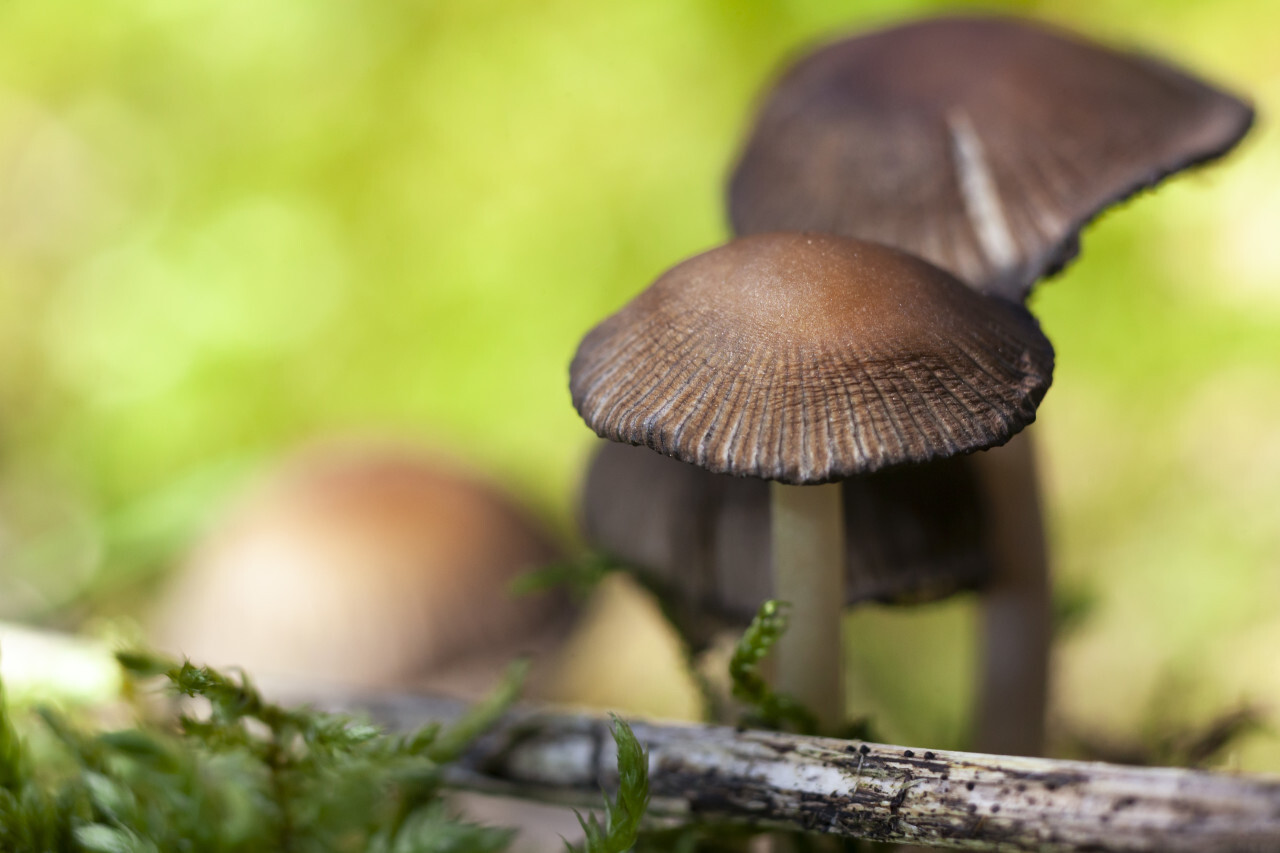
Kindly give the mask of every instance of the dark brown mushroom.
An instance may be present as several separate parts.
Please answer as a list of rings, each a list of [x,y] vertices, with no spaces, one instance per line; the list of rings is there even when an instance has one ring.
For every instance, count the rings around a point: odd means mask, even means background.
[[[1079,231],[1101,211],[1176,172],[1226,154],[1248,131],[1254,115],[1249,105],[1157,59],[1102,47],[1045,25],[1007,18],[955,17],[916,22],[844,40],[807,55],[788,70],[766,99],[730,183],[730,214],[736,234],[784,230],[816,230],[887,243],[923,257],[984,292],[1023,299],[1035,281],[1064,267],[1078,252]]]
[[[1003,300],[982,297],[939,269],[891,248],[829,235],[777,233],[745,237],[676,266],[585,337],[571,365],[572,401],[589,426],[606,438],[647,447],[715,472],[771,479],[774,591],[796,607],[796,620],[778,650],[780,685],[814,708],[828,726],[838,722],[844,706],[839,689],[839,615],[843,605],[844,530],[837,479],[897,465],[951,456],[1002,444],[1031,421],[1051,378],[1053,350],[1025,309]]]

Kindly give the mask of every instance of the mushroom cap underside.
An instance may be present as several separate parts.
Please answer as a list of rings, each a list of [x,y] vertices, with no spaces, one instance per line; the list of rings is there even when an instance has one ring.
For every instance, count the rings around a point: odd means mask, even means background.
[[[582,528],[589,544],[634,568],[659,593],[670,597],[677,613],[712,613],[738,625],[750,620],[761,601],[774,597],[770,568],[769,488],[763,480],[718,475],[642,448],[605,441],[590,464],[581,497]],[[985,505],[968,456],[913,466],[905,466],[842,481],[845,528],[845,605],[871,601],[898,605],[936,600],[961,591],[981,587],[990,576],[991,561],[984,544]]]

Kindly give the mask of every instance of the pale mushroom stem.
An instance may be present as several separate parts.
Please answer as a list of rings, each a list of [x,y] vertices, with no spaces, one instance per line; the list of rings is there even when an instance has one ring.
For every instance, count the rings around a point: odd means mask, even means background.
[[[1051,625],[1051,587],[1033,444],[1027,429],[1005,445],[974,456],[988,505],[990,522],[988,547],[994,559],[995,578],[982,597],[982,636],[975,748],[985,752],[1032,756],[1043,753],[1048,686]]]
[[[844,598],[844,527],[841,486],[837,483],[809,486],[796,486],[771,482],[772,567],[775,597],[791,604],[789,627],[775,649],[776,689],[798,700],[815,714],[822,731],[834,734],[844,721],[844,707],[841,622]]]

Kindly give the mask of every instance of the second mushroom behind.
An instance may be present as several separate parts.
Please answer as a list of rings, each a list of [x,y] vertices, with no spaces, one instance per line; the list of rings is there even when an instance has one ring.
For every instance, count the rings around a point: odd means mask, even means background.
[[[743,628],[757,612],[761,600],[774,597],[770,572],[769,489],[767,481],[716,474],[639,447],[603,441],[588,467],[580,499],[583,534],[591,546],[627,565],[665,604],[669,615],[696,652],[706,647],[721,628]],[[983,540],[988,521],[971,457],[966,456],[889,469],[841,481],[846,551],[844,601],[846,608],[868,603],[910,606],[982,588],[994,571]]]
[[[1064,267],[1078,252],[1080,231],[1103,210],[1185,168],[1220,157],[1237,144],[1252,124],[1253,111],[1246,103],[1176,67],[1141,54],[1115,50],[1043,24],[1009,17],[946,17],[913,22],[839,41],[810,53],[789,68],[765,100],[729,184],[729,207],[736,234],[792,229],[817,230],[879,241],[906,249],[950,271],[981,292],[1024,300],[1036,281]]]
[[[827,728],[842,721],[839,618],[844,598],[844,531],[839,488],[823,484],[897,465],[924,462],[1003,444],[1032,420],[1051,379],[1054,352],[1032,317],[1019,305],[974,293],[953,277],[921,260],[877,244],[820,234],[776,233],[742,238],[679,264],[584,338],[570,368],[573,403],[589,426],[608,439],[643,446],[712,471],[771,480],[774,592],[794,605],[792,627],[778,647],[778,686],[810,707]]]
[[[764,97],[728,186],[729,217],[737,234],[805,229],[885,242],[936,263],[981,292],[1024,300],[1038,280],[1064,267],[1078,252],[1082,229],[1106,209],[1177,172],[1221,157],[1240,141],[1254,121],[1250,104],[1178,67],[1140,52],[1119,50],[1033,20],[979,14],[909,22],[847,38],[806,53],[785,71]],[[1025,435],[1002,450],[973,460],[983,491],[987,561],[994,573],[983,593],[981,669],[975,747],[992,753],[1039,754],[1043,749],[1048,680],[1050,585],[1034,449]]]

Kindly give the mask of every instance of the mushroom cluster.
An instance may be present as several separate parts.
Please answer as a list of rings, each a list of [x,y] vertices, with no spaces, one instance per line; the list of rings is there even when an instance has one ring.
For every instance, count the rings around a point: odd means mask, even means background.
[[[1063,268],[1078,251],[1081,229],[1105,209],[1175,172],[1225,154],[1245,135],[1254,117],[1249,105],[1161,61],[1096,45],[1044,25],[1006,18],[938,18],[851,38],[819,49],[794,64],[765,99],[729,184],[729,212],[737,239],[676,266],[584,339],[570,368],[573,403],[589,426],[605,438],[654,451],[605,448],[588,474],[583,515],[592,543],[648,570],[687,613],[713,612],[739,621],[770,596],[793,604],[792,628],[778,648],[778,686],[809,706],[829,729],[842,721],[839,620],[843,605],[866,600],[910,601],[979,586],[986,608],[979,745],[986,750],[1032,754],[1042,749],[1048,643],[1048,579],[1032,454],[1025,439],[991,454],[1031,422],[1051,379],[1054,352],[1023,304],[1035,282]],[[769,488],[730,477],[768,479]]]
[[[843,713],[839,658],[845,551],[841,489],[833,481],[905,463],[921,463],[1003,443],[1032,420],[1050,381],[1054,353],[1033,319],[1020,305],[984,297],[936,267],[889,247],[834,235],[779,232],[743,237],[680,264],[585,337],[570,367],[573,402],[586,423],[607,439],[645,446],[715,473],[771,480],[774,592],[795,607],[796,620],[778,650],[779,686],[806,703],[829,728],[839,726]]]

